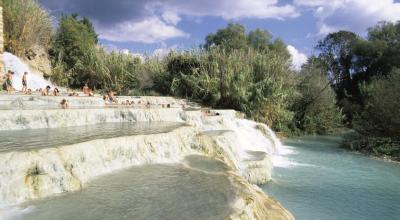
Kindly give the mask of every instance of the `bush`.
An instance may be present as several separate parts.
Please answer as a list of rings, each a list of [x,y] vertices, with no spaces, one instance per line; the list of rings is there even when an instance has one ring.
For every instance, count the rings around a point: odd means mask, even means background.
[[[325,76],[325,71],[324,67],[318,58],[313,57],[303,66],[297,86],[298,95],[292,109],[296,112],[295,119],[295,127],[301,130],[308,134],[328,134],[336,131],[341,127],[344,118],[342,112],[336,105],[335,94],[328,80]]]
[[[400,116],[399,112],[400,106],[400,70],[396,68],[389,76],[374,78],[370,84],[365,83],[360,87],[364,98],[364,107],[361,113],[356,117],[354,128],[361,134],[366,136],[385,137],[400,138]]]
[[[354,129],[359,134],[355,137],[349,137],[346,141],[345,147],[362,151],[371,152],[377,155],[388,155],[400,159],[400,117],[399,113],[400,105],[400,70],[394,70],[389,76],[385,77],[373,78],[372,83],[364,83],[361,87],[364,100],[364,106],[360,113],[354,117]]]
[[[5,49],[10,52],[18,56],[23,57],[29,54],[31,48],[37,45],[47,49],[49,47],[53,33],[51,20],[48,12],[41,7],[35,0],[3,0],[4,30]]]
[[[358,134],[349,134],[345,135],[345,139],[343,143],[343,147],[353,150],[368,153],[377,156],[385,155],[390,157],[395,160],[400,160],[400,141],[389,137],[378,137],[366,136]]]
[[[267,123],[271,126],[278,130],[285,130],[292,119],[293,113],[288,110],[291,98],[294,92],[290,79],[293,75],[289,69],[287,59],[282,57],[271,51],[259,51],[250,47],[245,50],[226,50],[222,47],[215,46],[207,50],[191,51],[180,53],[170,53],[164,60],[166,67],[166,72],[159,75],[155,79],[154,87],[161,93],[187,98],[218,108],[232,108],[244,112],[250,117]]]

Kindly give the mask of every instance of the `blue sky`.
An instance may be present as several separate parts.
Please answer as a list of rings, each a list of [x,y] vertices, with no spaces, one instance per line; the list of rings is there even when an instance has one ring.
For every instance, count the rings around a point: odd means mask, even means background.
[[[268,30],[275,37],[283,39],[292,55],[294,66],[298,67],[306,60],[306,56],[315,54],[314,47],[316,43],[330,32],[341,30],[348,30],[353,31],[362,36],[366,36],[366,29],[383,20],[390,21],[400,20],[400,0],[200,0],[96,0],[38,0],[53,15],[55,20],[60,14],[76,12],[83,16],[87,16],[92,20],[99,35],[101,43],[108,48],[133,53],[148,53],[163,54],[172,49],[185,49],[198,46],[203,43],[206,35],[226,26],[230,22],[242,23],[249,30],[260,28]]]

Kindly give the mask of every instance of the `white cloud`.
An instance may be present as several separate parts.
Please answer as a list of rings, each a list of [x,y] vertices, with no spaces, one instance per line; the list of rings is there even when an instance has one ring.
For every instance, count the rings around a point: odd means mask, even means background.
[[[167,22],[168,24],[172,24],[176,26],[179,22],[181,19],[176,13],[169,11],[167,11],[162,14],[162,17],[166,23]]]
[[[278,0],[221,0],[217,1],[213,0],[194,1],[180,0],[151,0],[149,1],[143,1],[142,10],[145,11],[142,18],[129,19],[124,21],[120,21],[111,27],[100,24],[95,26],[99,28],[100,38],[117,42],[130,42],[155,43],[163,41],[168,39],[182,37],[188,37],[189,35],[177,27],[180,21],[182,16],[190,16],[200,20],[204,16],[214,16],[229,20],[243,18],[276,19],[282,20],[299,16],[299,14],[294,6],[290,4],[279,5]]]
[[[365,33],[366,29],[376,24],[380,21],[396,21],[400,20],[400,3],[398,3],[393,0],[295,0],[295,4],[301,7],[310,8],[314,11],[314,15],[318,20],[317,24],[319,29],[319,34],[324,35],[330,32],[342,29],[353,31],[359,33]]]
[[[189,37],[189,34],[186,33],[172,25],[169,25],[162,21],[157,17],[151,17],[139,22],[132,22],[128,21],[117,24],[114,28],[100,28],[99,32],[101,38],[111,41],[118,42],[131,42],[154,43],[159,42],[170,38],[181,37]]]
[[[128,49],[122,49],[120,52],[127,55],[130,54],[130,50]]]
[[[215,1],[215,0],[192,1],[182,0],[170,0],[160,3],[154,3],[157,5],[169,11],[174,11],[179,14],[197,16],[217,16],[228,20],[242,18],[257,18],[264,19],[268,18],[279,19],[291,18],[299,16],[299,14],[294,6],[289,4],[281,5],[278,4],[278,0],[224,0]]]
[[[307,56],[299,51],[293,46],[292,45],[288,45],[287,48],[290,54],[291,54],[292,62],[292,68],[295,70],[300,70],[302,65],[307,62]]]
[[[168,55],[171,51],[176,51],[178,49],[178,45],[177,44],[171,45],[173,46],[167,47],[163,42],[161,47],[154,50],[153,52],[153,56],[159,58],[163,58]]]
[[[319,26],[319,31],[317,35],[322,36],[324,36],[330,33],[338,31],[341,29],[345,29],[344,28],[340,28],[331,26],[326,25],[328,24],[321,23]]]

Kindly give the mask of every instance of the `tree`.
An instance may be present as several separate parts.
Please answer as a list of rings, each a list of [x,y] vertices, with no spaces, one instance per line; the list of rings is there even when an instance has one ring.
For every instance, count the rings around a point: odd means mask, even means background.
[[[256,29],[254,30],[249,32],[247,39],[248,40],[248,44],[255,49],[262,51],[268,50],[269,48],[270,43],[271,45],[272,36],[268,31],[260,29]]]
[[[388,75],[394,68],[400,68],[400,28],[400,23],[382,22],[377,25],[368,29],[368,39],[360,41],[354,46],[354,52],[356,57],[355,62],[357,67],[358,81],[369,81],[371,77]]]
[[[83,17],[83,18],[80,22],[86,26],[89,32],[93,37],[95,40],[96,45],[98,42],[98,36],[96,32],[95,31],[94,27],[92,23],[87,17]]]
[[[293,111],[296,112],[295,117],[295,126],[299,129],[310,134],[326,134],[335,131],[342,126],[343,116],[341,110],[336,105],[335,94],[330,85],[330,83],[326,77],[326,67],[321,59],[312,56],[303,67],[300,73],[300,79],[297,85],[298,96],[293,106]]]
[[[396,160],[400,160],[400,116],[398,112],[400,108],[400,70],[394,69],[391,73],[386,76],[378,76],[371,78],[371,82],[364,82],[361,87],[363,98],[365,103],[362,109],[358,113],[354,120],[354,128],[357,134],[346,137],[344,146],[354,150],[362,151],[375,154],[376,155],[386,155]]]
[[[400,105],[400,69],[395,69],[386,77],[376,77],[369,83],[363,83],[361,90],[364,97],[365,103],[363,110],[359,114],[357,118],[355,127],[358,132],[366,136],[385,137],[390,137],[399,139],[400,135],[400,117],[399,113]]]
[[[68,16],[64,15],[60,17],[59,26],[55,38],[51,52],[54,62],[62,63],[64,70],[70,73],[69,80],[70,80],[69,85],[73,87],[80,87],[91,78],[88,72],[84,72],[82,67],[92,65],[91,63],[96,62],[96,56],[95,49],[97,40],[97,36],[91,28],[91,23],[87,19],[79,20],[77,14],[73,14]]]
[[[247,37],[245,31],[245,27],[242,25],[238,24],[230,23],[227,28],[219,29],[216,33],[212,33],[208,35],[207,35],[206,39],[205,48],[209,48],[213,46],[213,45],[218,46],[220,46],[228,51],[230,51],[236,49],[242,49],[246,47],[247,45]]]
[[[327,75],[330,80],[332,85],[336,92],[339,100],[341,100],[349,95],[355,94],[358,92],[354,90],[354,86],[352,83],[351,76],[353,68],[353,59],[354,55],[353,50],[353,45],[360,39],[357,35],[352,32],[344,31],[338,31],[340,32],[331,33],[326,36],[323,40],[319,41],[317,45],[317,49],[321,51],[319,57],[324,63],[328,68]]]

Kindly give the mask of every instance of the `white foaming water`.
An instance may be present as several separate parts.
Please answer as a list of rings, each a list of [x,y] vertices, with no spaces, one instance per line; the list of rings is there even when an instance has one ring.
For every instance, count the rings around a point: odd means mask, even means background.
[[[15,73],[13,77],[13,87],[17,90],[21,90],[22,88],[22,77],[24,73],[24,72],[28,72],[27,80],[28,86],[28,88],[35,90],[35,89],[44,88],[48,85],[52,86],[53,87],[51,83],[43,78],[43,77],[36,74],[32,72],[30,68],[26,64],[21,61],[21,59],[14,55],[10,53],[6,52],[3,53],[3,58],[6,72],[9,70],[14,71]]]
[[[298,163],[296,162],[289,159],[289,158],[278,155],[276,155],[272,158],[273,166],[276,167],[285,168],[289,168],[297,166],[301,166],[304,164]]]
[[[278,149],[278,154],[281,155],[294,155],[299,153],[295,150],[295,147],[286,145],[280,145],[280,147]]]
[[[294,148],[294,147],[283,145],[279,139],[277,138],[275,133],[267,126],[265,126],[265,129],[267,129],[270,137],[273,142],[275,147],[272,158],[271,158],[273,166],[274,167],[286,168],[290,168],[298,166],[309,166],[308,164],[304,164],[296,162],[292,160],[287,157],[284,156],[289,155],[297,154],[297,152]]]
[[[291,146],[283,145],[281,144],[277,151],[277,152],[272,158],[272,162],[274,167],[287,168],[291,168],[299,166],[315,166],[311,164],[306,164],[297,162],[292,160],[288,157],[286,156],[291,155],[295,155],[299,153]]]
[[[219,150],[231,165],[237,169],[241,175],[250,182],[256,184],[263,184],[271,179],[272,164],[271,157],[275,154],[276,149],[281,144],[272,131],[267,125],[238,117],[236,112],[232,110],[214,110],[219,115],[213,116],[203,116],[198,112],[188,112],[182,117],[186,122],[195,126],[202,131],[205,138],[205,143],[209,143],[210,146],[218,146]]]
[[[268,153],[266,154],[273,155],[276,151],[276,149],[280,143],[276,138],[273,133],[268,127],[250,120],[242,119],[235,119],[227,123],[232,125],[228,127],[232,128],[236,132],[238,136],[237,138],[241,147],[241,155],[245,158],[253,157],[247,153],[250,151],[254,152],[258,151]],[[266,134],[263,134],[262,129],[268,130],[268,138],[266,138]],[[256,129],[259,125],[261,129]]]
[[[19,206],[13,206],[15,207],[10,207],[6,208],[6,206],[4,209],[0,209],[0,212],[2,212],[0,216],[0,219],[5,220],[12,219],[29,213],[33,211],[34,209],[34,207],[33,206],[29,206],[25,208],[17,207]]]
[[[0,154],[0,172],[0,183],[0,203],[7,205],[15,205],[29,200],[42,198],[65,192],[78,190],[93,178],[102,175],[121,169],[142,164],[156,163],[179,162],[185,156],[202,152],[206,143],[199,142],[197,132],[206,130],[215,131],[229,131],[215,136],[210,146],[217,149],[248,181],[258,184],[264,183],[271,179],[271,171],[272,167],[271,158],[282,145],[272,131],[266,125],[243,119],[237,118],[234,111],[218,111],[220,116],[203,116],[200,111],[196,112],[186,112],[181,109],[79,109],[57,110],[43,110],[39,111],[29,110],[18,111],[20,118],[13,120],[16,117],[5,117],[9,114],[15,114],[15,111],[3,111],[0,118],[3,125],[0,130],[12,130],[30,128],[53,128],[92,124],[103,122],[164,121],[186,122],[190,126],[177,129],[168,133],[118,137],[114,138],[88,140],[84,142],[75,144],[59,145],[49,148],[43,148],[38,150],[16,152],[8,151]],[[13,118],[8,122],[6,118]]]

